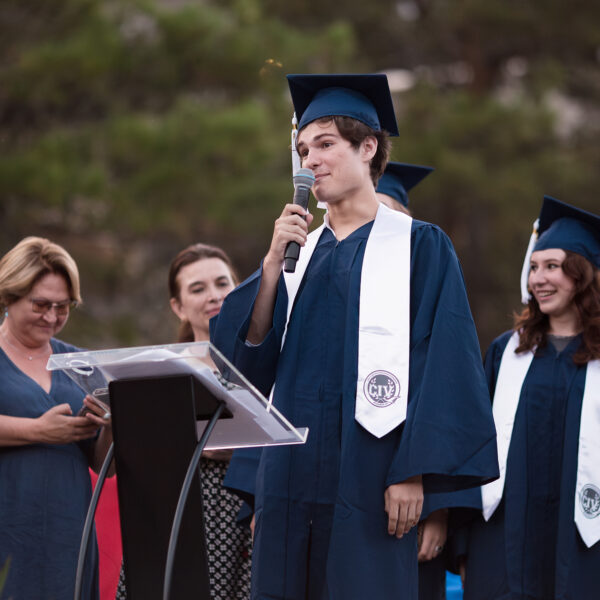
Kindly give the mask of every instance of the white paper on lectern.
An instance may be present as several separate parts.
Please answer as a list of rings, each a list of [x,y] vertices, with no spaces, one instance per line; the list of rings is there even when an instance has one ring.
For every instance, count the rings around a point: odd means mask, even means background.
[[[89,365],[90,374],[96,369],[100,370],[107,381],[126,379],[180,375],[193,375],[218,399],[225,401],[233,418],[223,418],[218,421],[206,445],[206,449],[220,449],[240,447],[304,443],[308,432],[306,428],[295,428],[250,385],[246,386],[229,384],[227,388],[221,383],[212,370],[198,355],[193,353],[202,344],[175,344],[160,346],[58,355],[53,355],[48,364],[49,369],[63,369],[88,393],[82,365]],[[198,438],[200,437],[208,420],[197,421]],[[224,364],[234,372],[234,367],[216,351]],[[239,379],[242,383],[244,379],[239,373]]]
[[[234,419],[222,419],[217,423],[206,448],[211,449],[229,448],[237,444],[242,431],[246,439],[250,434],[257,444],[262,440],[261,430],[276,440],[285,440],[289,433],[274,419],[262,419],[265,411],[258,400],[248,391],[242,388],[227,390],[218,380],[210,368],[198,358],[185,356],[163,349],[149,349],[129,357],[118,363],[102,367],[105,372],[113,379],[167,376],[189,374],[193,375],[205,385],[215,397],[225,401]],[[199,436],[209,420],[201,420],[196,423]],[[251,435],[254,430],[255,435]]]
[[[189,360],[196,357],[189,356],[183,357],[179,354],[166,349],[158,348],[151,348],[124,358],[117,362],[101,365],[102,370],[112,379],[152,377],[182,374],[190,374],[197,375],[199,370],[205,369],[210,371],[209,367],[200,360],[196,359],[198,365],[194,366]]]

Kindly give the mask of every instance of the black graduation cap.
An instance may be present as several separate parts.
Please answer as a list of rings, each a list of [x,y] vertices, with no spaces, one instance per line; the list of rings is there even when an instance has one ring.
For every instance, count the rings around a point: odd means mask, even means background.
[[[408,191],[418,184],[422,180],[434,170],[432,167],[422,166],[396,162],[389,162],[386,166],[385,170],[378,183],[376,192],[385,194],[393,198],[405,207],[408,207]]]
[[[549,196],[545,196],[539,218],[538,233],[538,238],[533,251],[555,248],[566,250],[582,255],[594,265],[600,269],[600,217],[594,214],[565,203]]]
[[[347,116],[361,121],[376,131],[385,130],[392,136],[399,136],[389,85],[385,74],[288,74],[287,78],[295,110],[299,122],[298,129],[319,118],[330,116]]]

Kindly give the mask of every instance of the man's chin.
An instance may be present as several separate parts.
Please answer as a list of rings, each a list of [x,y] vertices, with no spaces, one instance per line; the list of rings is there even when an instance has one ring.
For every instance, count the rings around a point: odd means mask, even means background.
[[[316,200],[327,205],[333,205],[337,204],[340,200],[340,199],[341,198],[332,196],[325,194],[318,194],[320,195],[315,195]]]

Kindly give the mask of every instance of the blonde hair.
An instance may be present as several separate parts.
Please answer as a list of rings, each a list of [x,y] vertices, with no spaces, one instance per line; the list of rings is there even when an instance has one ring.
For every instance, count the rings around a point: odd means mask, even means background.
[[[64,277],[68,287],[71,301],[81,303],[79,273],[75,261],[64,248],[46,239],[32,236],[23,239],[0,259],[0,306],[4,308],[27,295],[38,281],[47,274],[54,273]]]

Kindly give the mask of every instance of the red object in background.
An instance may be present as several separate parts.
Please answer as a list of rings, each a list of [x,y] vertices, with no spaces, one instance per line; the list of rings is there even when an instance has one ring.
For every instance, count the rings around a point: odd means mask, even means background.
[[[99,557],[100,600],[114,600],[118,583],[122,558],[122,551],[116,476],[106,479],[102,489],[95,517],[95,523],[98,543]],[[90,468],[90,474],[93,488],[97,481],[97,476]]]

